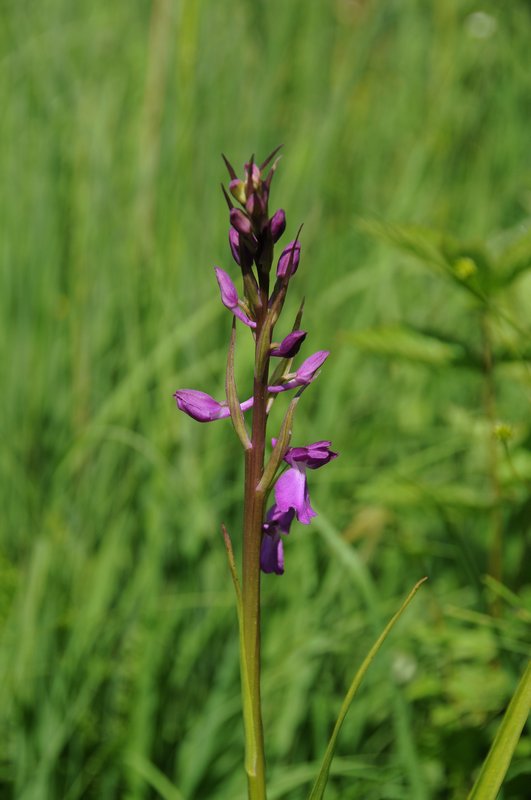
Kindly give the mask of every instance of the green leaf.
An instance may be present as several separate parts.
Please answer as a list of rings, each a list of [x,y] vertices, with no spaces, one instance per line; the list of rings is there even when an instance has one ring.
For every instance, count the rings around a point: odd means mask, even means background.
[[[527,270],[531,269],[531,220],[527,219],[513,229],[506,231],[499,238],[503,247],[499,249],[497,261],[498,271],[497,277],[501,285],[508,285]]]
[[[457,343],[450,343],[434,336],[425,334],[405,326],[395,325],[362,330],[346,335],[347,340],[359,347],[370,352],[389,357],[404,359],[433,366],[442,366],[462,363],[465,359],[465,349]]]
[[[500,789],[522,731],[531,710],[531,660],[527,666],[503,719],[488,755],[482,767],[479,775],[469,795],[467,800],[495,800]]]
[[[293,417],[302,392],[300,390],[291,401],[286,413],[274,448],[270,458],[265,468],[261,479],[257,487],[257,491],[266,493],[268,491],[273,481],[278,468],[288,449],[291,439]]]
[[[157,796],[163,800],[184,800],[184,796],[158,768],[151,762],[139,754],[135,754],[131,753],[126,759],[128,766],[138,773],[152,789],[156,792]]]
[[[356,674],[344,699],[322,763],[320,771],[310,794],[308,800],[322,800],[327,783],[331,764],[335,750],[339,733],[354,697],[368,669],[390,632],[410,603],[422,584],[427,580],[426,576],[415,585],[399,609],[391,619],[370,650]]]
[[[481,246],[463,244],[447,234],[421,226],[392,224],[373,220],[361,220],[360,225],[362,229],[371,235],[397,247],[406,253],[418,259],[424,264],[441,272],[455,284],[483,303],[487,302],[490,291],[491,271],[486,252]]]

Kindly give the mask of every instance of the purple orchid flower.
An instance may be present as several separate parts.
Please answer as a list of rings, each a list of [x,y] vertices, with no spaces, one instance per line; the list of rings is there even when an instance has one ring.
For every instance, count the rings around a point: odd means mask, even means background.
[[[279,259],[277,267],[277,277],[284,277],[287,273],[289,268],[291,277],[297,270],[300,261],[301,245],[299,241],[295,240],[288,244],[283,251]]]
[[[262,571],[266,573],[284,574],[284,561],[283,544],[280,534],[288,535],[290,531],[290,527],[296,513],[291,509],[287,512],[280,512],[275,504],[269,510],[266,516],[266,520],[263,525],[263,534],[261,546],[260,563]]]
[[[295,373],[287,376],[287,380],[280,384],[268,387],[268,391],[273,394],[285,391],[302,386],[307,385],[313,381],[317,375],[319,369],[328,357],[330,351],[317,351],[302,363]]]
[[[306,469],[317,469],[325,465],[339,455],[330,449],[331,442],[327,440],[322,440],[305,447],[289,448],[283,459],[291,466],[279,478],[275,486],[275,496],[277,513],[286,513],[293,510],[301,524],[309,524],[311,520],[316,514],[310,502],[306,476]]]
[[[236,288],[228,273],[219,267],[215,267],[216,276],[220,290],[222,303],[239,319],[246,325],[251,328],[255,328],[256,324],[240,307],[240,302]]]
[[[307,335],[306,331],[296,330],[287,335],[278,346],[271,350],[270,355],[283,358],[292,358],[297,354],[303,342]]]
[[[178,408],[194,419],[200,422],[208,422],[229,417],[230,413],[229,406],[225,403],[220,403],[208,394],[201,391],[190,389],[182,389],[174,393]],[[253,397],[240,404],[242,411],[246,411],[253,406]]]

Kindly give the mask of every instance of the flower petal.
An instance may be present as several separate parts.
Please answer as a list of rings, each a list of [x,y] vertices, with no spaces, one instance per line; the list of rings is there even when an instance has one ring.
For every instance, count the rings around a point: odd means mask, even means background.
[[[260,567],[264,573],[275,573],[280,575],[284,573],[284,562],[283,543],[278,533],[272,535],[265,533],[262,538],[260,554]]]
[[[179,409],[194,419],[200,422],[208,422],[229,417],[230,413],[229,409],[226,403],[220,403],[208,394],[201,391],[189,389],[183,389],[175,392],[174,395]],[[253,398],[250,398],[239,405],[243,412],[253,406]]]
[[[228,273],[219,267],[215,267],[216,276],[220,290],[222,303],[239,319],[246,325],[252,328],[256,328],[256,322],[252,320],[240,307],[238,294],[235,286]]]
[[[338,456],[338,454],[330,449],[331,441],[327,440],[322,440],[305,447],[300,447],[290,448],[283,459],[294,468],[298,463],[310,469],[317,469],[325,465]]]
[[[309,524],[311,520],[316,514],[311,506],[310,501],[305,473],[297,468],[290,468],[280,476],[275,486],[275,499],[278,510],[282,512],[287,512],[291,509],[294,510],[298,520],[304,524]]]
[[[289,268],[289,274],[291,275],[295,274],[299,264],[300,259],[301,245],[298,240],[294,240],[285,247],[279,259],[277,267],[277,277],[284,277],[287,273]]]
[[[306,359],[300,366],[293,377],[283,383],[268,387],[269,393],[278,393],[302,386],[307,385],[313,381],[317,375],[319,369],[328,357],[330,351],[318,351]]]

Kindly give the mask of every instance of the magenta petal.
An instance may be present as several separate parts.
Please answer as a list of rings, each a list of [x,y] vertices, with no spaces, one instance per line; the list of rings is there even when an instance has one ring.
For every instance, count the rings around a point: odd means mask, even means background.
[[[265,533],[262,538],[260,554],[260,567],[264,573],[275,573],[280,575],[284,573],[284,560],[283,545],[279,533],[272,535]]]
[[[176,400],[178,408],[196,420],[202,422],[207,422],[226,417],[230,415],[229,409],[225,404],[221,404],[208,394],[197,390],[192,390],[184,389],[175,392],[174,396]]]
[[[297,370],[296,375],[306,383],[310,382],[313,378],[317,370],[319,369],[329,356],[329,351],[317,351],[303,362]]]
[[[291,509],[294,510],[298,520],[304,524],[309,524],[311,520],[316,514],[311,507],[305,473],[296,468],[291,468],[282,474],[275,485],[275,499],[278,510],[282,512],[287,512]]]
[[[222,303],[239,319],[246,325],[252,328],[256,328],[256,322],[250,319],[240,307],[238,295],[236,288],[228,273],[219,267],[215,267],[215,271],[220,290]]]
[[[318,351],[305,360],[297,370],[294,377],[281,384],[268,387],[268,391],[273,394],[285,391],[302,386],[307,385],[313,381],[319,368],[328,357],[330,351]]]
[[[229,409],[226,403],[220,403],[208,394],[201,391],[189,389],[182,389],[174,393],[178,408],[185,413],[194,419],[200,422],[208,422],[229,417],[230,413]],[[244,412],[253,406],[253,398],[250,398],[239,405]]]
[[[225,306],[231,310],[238,304],[238,294],[234,284],[228,273],[219,267],[215,267],[215,271],[220,290],[222,302]]]

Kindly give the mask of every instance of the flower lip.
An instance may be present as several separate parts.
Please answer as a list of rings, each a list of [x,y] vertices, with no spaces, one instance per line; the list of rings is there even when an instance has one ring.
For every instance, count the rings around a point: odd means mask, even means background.
[[[292,467],[281,474],[276,483],[274,488],[276,505],[279,511],[286,513],[292,510],[296,515],[297,519],[303,524],[309,524],[316,513],[311,506],[308,489],[305,471],[297,467]]]

